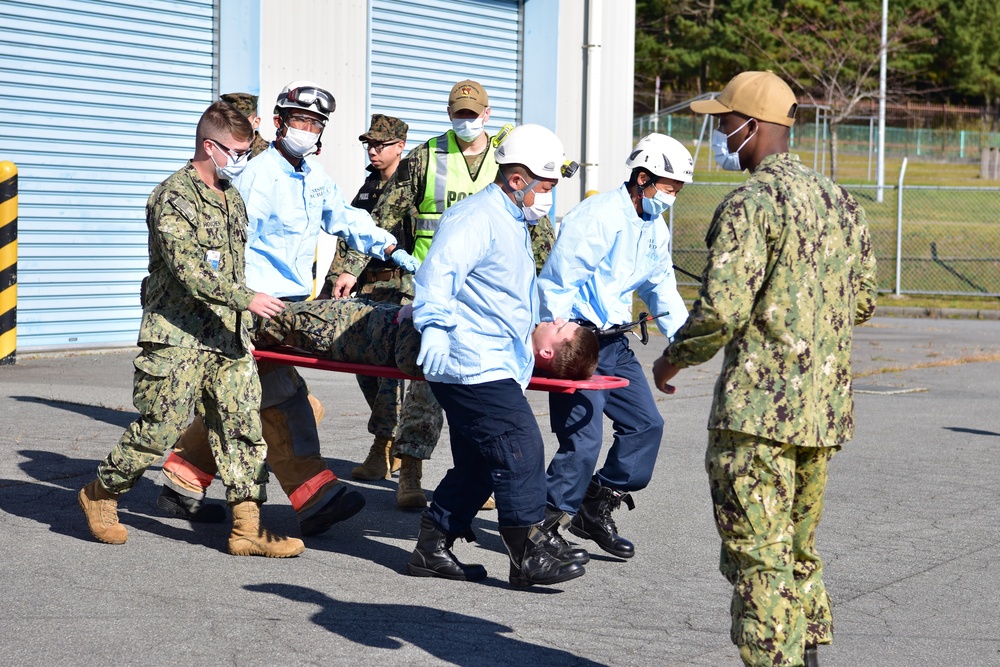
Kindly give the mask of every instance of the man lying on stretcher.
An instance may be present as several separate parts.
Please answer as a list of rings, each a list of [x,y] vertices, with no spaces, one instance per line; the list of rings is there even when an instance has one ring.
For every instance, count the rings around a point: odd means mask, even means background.
[[[258,325],[255,344],[258,348],[287,345],[321,357],[336,361],[395,367],[409,375],[422,378],[422,371],[416,362],[420,345],[420,334],[415,330],[409,317],[411,308],[388,303],[352,299],[304,301],[288,304],[281,313],[269,320],[262,320]],[[560,320],[538,324],[532,334],[536,374],[559,379],[586,380],[592,376],[597,364],[598,340],[593,332],[577,324]]]

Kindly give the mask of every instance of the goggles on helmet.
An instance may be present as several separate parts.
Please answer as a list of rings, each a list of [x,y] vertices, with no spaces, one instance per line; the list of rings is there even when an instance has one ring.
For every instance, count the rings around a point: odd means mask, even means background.
[[[304,108],[314,106],[322,113],[329,114],[335,111],[335,99],[329,92],[321,88],[313,87],[300,87],[289,90],[285,97],[290,102]]]

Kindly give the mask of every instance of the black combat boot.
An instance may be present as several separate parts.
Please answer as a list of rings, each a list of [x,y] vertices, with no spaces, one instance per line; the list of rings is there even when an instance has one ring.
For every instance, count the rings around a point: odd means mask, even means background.
[[[590,556],[586,549],[572,547],[560,534],[559,530],[568,526],[571,521],[565,512],[546,507],[543,528],[548,535],[550,550],[561,560],[575,562],[583,565],[589,562]]]
[[[228,515],[225,505],[218,503],[204,503],[200,500],[180,494],[164,484],[156,502],[157,507],[167,515],[186,519],[191,522],[210,523],[219,523],[225,521]]]
[[[819,667],[817,646],[814,644],[812,645],[806,645],[804,653],[804,667]]]
[[[551,585],[577,578],[585,574],[584,566],[577,562],[560,560],[551,550],[549,534],[543,529],[543,524],[539,523],[531,526],[507,527],[500,527],[501,537],[510,555],[511,563],[509,581],[512,587],[524,587],[534,585]]]
[[[406,567],[410,575],[424,577],[436,577],[464,581],[479,581],[488,576],[485,568],[478,564],[462,564],[450,550],[457,536],[448,536],[425,513],[421,519],[416,547]],[[470,530],[467,535],[461,535],[468,541],[475,541],[475,537]]]
[[[619,508],[623,500],[630,511],[634,508],[634,502],[628,493],[601,486],[596,479],[592,479],[589,485],[584,499],[577,514],[572,518],[569,530],[574,536],[593,540],[605,551],[621,558],[633,558],[636,549],[632,543],[618,534],[616,525],[610,513]]]
[[[320,509],[311,515],[300,521],[300,528],[302,536],[311,536],[320,534],[328,530],[335,524],[350,518],[362,510],[366,504],[364,496],[338,480],[337,484],[340,488],[328,502]]]

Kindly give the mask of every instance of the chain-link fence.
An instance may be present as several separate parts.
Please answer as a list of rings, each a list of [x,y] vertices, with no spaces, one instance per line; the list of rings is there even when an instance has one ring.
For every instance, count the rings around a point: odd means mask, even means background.
[[[1000,296],[1000,188],[903,186],[902,193],[896,186],[884,188],[884,202],[877,203],[875,186],[854,185],[846,187],[862,204],[866,212],[877,259],[880,291],[902,294]],[[694,183],[685,186],[670,212],[673,261],[683,271],[701,275],[706,257],[705,236],[714,211],[725,195],[738,185],[731,183]],[[697,282],[678,271],[678,283],[692,285]]]
[[[911,158],[953,163],[980,163],[982,150],[1000,148],[1000,132],[988,132],[980,130],[890,126],[885,127],[885,154],[887,158],[907,156]],[[705,126],[705,117],[689,113],[638,116],[633,122],[633,136],[635,140],[653,131],[667,134],[690,146],[695,146],[700,138],[706,147],[711,138],[712,122]],[[804,108],[800,109],[798,120],[791,130],[790,147],[793,151],[815,152],[823,165],[829,160],[828,150],[829,126],[824,117],[816,115],[816,108]],[[871,117],[853,118],[838,127],[838,149],[842,156],[855,155],[876,159],[878,139],[877,118]],[[710,170],[714,167],[708,160],[704,166]],[[873,177],[869,169],[868,178]]]

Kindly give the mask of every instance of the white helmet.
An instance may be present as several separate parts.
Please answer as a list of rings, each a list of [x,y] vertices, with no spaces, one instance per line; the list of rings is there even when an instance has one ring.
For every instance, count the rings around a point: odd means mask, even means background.
[[[669,136],[663,134],[653,133],[639,140],[627,160],[626,165],[629,169],[644,168],[657,177],[664,177],[690,184],[693,180],[693,158],[689,150],[679,141]]]
[[[498,164],[521,164],[538,178],[560,179],[565,158],[565,153],[562,141],[550,130],[538,124],[524,124],[514,128],[501,140],[495,151],[495,159]]]
[[[329,115],[334,112],[336,103],[331,93],[312,81],[300,80],[287,84],[278,95],[274,112],[278,113],[280,109],[302,109],[314,112],[322,116],[325,120],[329,120]]]

